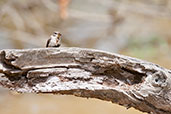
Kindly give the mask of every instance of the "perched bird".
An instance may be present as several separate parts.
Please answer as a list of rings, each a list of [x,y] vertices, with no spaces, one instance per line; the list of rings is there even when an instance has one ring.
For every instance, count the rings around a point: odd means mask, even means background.
[[[62,34],[60,32],[54,31],[54,34],[50,36],[50,37],[47,41],[46,47],[60,47],[61,44],[60,43]]]

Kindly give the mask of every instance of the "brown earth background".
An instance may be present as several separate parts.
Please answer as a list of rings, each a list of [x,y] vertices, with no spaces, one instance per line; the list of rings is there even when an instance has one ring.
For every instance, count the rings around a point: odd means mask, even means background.
[[[167,0],[38,0],[0,0],[0,49],[14,48],[18,49],[33,48],[45,47],[46,42],[50,35],[55,31],[59,31],[63,34],[62,43],[62,47],[77,47],[98,49],[122,54],[153,62],[167,68],[171,69],[171,1]],[[92,99],[80,98],[72,96],[51,95],[21,94],[15,93],[1,87],[0,90],[0,114],[142,114],[142,113],[132,108],[128,110],[125,108],[118,105],[96,99]]]

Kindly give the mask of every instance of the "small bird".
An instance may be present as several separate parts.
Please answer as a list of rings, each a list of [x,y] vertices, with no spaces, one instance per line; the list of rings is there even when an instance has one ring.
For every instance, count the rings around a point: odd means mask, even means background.
[[[60,43],[62,34],[60,32],[54,31],[54,34],[50,36],[50,37],[47,41],[46,47],[60,47],[61,44]]]

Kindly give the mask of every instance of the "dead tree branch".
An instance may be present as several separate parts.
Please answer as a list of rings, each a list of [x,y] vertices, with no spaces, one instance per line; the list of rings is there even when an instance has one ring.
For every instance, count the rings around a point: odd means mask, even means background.
[[[3,86],[19,92],[42,93],[67,94],[83,97],[92,98],[96,98],[108,101],[122,105],[128,108],[133,107],[141,111],[150,113],[159,114],[171,114],[171,71],[152,63],[125,56],[120,55],[91,49],[71,48],[40,48],[36,49],[32,49],[16,50],[12,49],[8,50],[0,50],[0,84]]]

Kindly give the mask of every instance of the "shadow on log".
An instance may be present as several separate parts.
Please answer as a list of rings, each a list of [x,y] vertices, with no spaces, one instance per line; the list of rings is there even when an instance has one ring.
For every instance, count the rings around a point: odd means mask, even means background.
[[[0,51],[0,85],[16,91],[22,93],[43,93],[64,94],[68,94],[77,96],[82,97],[93,98],[97,98],[103,100],[110,101],[126,107],[127,108],[133,107],[143,112],[158,114],[171,114],[171,71],[152,63],[121,55],[97,50],[90,49],[76,48],[38,48],[36,49],[32,49],[16,50],[12,49]]]

